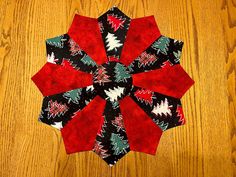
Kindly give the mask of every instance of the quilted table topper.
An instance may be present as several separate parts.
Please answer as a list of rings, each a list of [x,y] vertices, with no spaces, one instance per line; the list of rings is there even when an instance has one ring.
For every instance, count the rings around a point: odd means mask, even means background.
[[[188,89],[192,86],[194,82],[180,65],[180,59],[183,42],[160,34],[158,27],[153,16],[131,19],[117,8],[113,7],[97,19],[76,14],[67,33],[46,40],[47,62],[32,78],[32,79],[44,96],[39,121],[56,128],[60,130],[67,154],[83,151],[93,151],[97,154],[111,166],[131,150],[154,155],[163,131],[181,125],[185,124],[185,120],[180,99]]]

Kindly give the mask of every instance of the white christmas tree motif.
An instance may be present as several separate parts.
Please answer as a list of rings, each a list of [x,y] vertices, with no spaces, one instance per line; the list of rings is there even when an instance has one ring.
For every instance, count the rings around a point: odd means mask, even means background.
[[[59,129],[59,130],[63,128],[62,123],[62,121],[58,122],[53,122],[55,123],[50,125],[53,127]]]
[[[166,97],[164,101],[162,99],[160,104],[157,103],[156,107],[155,105],[152,111],[152,113],[157,114],[155,115],[160,115],[160,117],[163,113],[166,117],[167,115],[171,116],[172,114],[170,109],[172,106],[171,104],[170,106]]]
[[[104,91],[107,96],[107,100],[108,99],[113,102],[118,100],[118,97],[122,97],[121,96],[124,92],[124,87],[118,87],[120,86],[117,87],[113,89],[106,90]]]
[[[107,36],[106,37],[106,41],[107,45],[105,46],[109,49],[106,50],[110,51],[114,49],[117,50],[117,48],[121,47],[122,45],[118,39],[116,38],[118,37],[113,34],[108,32]]]
[[[53,52],[50,54],[52,55],[48,54],[47,57],[47,62],[54,64],[56,64],[56,61],[58,61],[58,59],[55,59],[55,56]]]
[[[86,88],[86,92],[89,92],[87,91],[92,92],[94,89],[93,85],[88,86]]]

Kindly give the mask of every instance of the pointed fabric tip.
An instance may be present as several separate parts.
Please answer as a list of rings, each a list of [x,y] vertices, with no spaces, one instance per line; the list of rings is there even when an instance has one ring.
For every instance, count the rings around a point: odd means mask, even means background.
[[[96,135],[102,123],[102,116],[105,105],[105,100],[104,100],[98,96],[97,96],[86,106],[74,116],[74,117],[61,131],[65,146],[67,154],[83,151],[93,150],[94,146]],[[96,108],[96,111],[94,111],[94,108]]]
[[[130,146],[130,150],[135,151],[142,152],[154,155],[156,153],[156,149],[157,147],[162,134],[162,131],[150,118],[138,105],[131,97],[128,96],[126,97],[120,101],[121,112],[124,119],[125,126]]]
[[[160,31],[156,23],[154,16],[146,16],[148,17],[143,17],[131,20],[129,29],[127,33],[127,37],[125,41],[124,46],[121,53],[120,62],[126,65],[127,66],[144,51],[156,40],[161,36]]]
[[[194,82],[190,77],[179,64],[173,66],[161,69],[153,70],[152,71],[135,74],[133,76],[133,85],[145,88],[170,96],[177,98],[181,98],[186,92],[194,83]]]
[[[92,75],[84,72],[78,71],[73,68],[70,66],[63,66],[55,64],[50,63],[46,63],[35,75],[31,78],[32,80],[44,96],[52,95],[70,90],[87,86],[92,84]]]
[[[106,51],[106,54],[108,59],[113,56],[117,56],[118,60],[120,57],[121,53],[126,37],[127,31],[128,31],[131,19],[116,7],[112,8],[98,18],[99,25],[103,40]]]

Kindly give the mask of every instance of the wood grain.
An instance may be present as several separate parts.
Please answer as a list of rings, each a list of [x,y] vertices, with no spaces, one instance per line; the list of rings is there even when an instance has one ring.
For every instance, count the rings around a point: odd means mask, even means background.
[[[0,0],[0,144],[0,177],[158,177],[229,177],[236,176],[236,59],[236,0],[168,0],[164,1],[142,0],[110,0],[82,0],[78,1],[66,0]],[[112,5],[116,5],[129,16],[135,18],[154,14],[162,34],[185,41],[182,59],[182,64],[191,77],[195,80],[195,84],[182,99],[187,122],[185,126],[170,130],[164,133],[157,151],[157,156],[152,156],[141,153],[131,152],[110,169],[94,152],[83,152],[78,154],[66,155],[60,133],[49,126],[38,123],[37,118],[41,106],[42,96],[30,79],[32,75],[42,67],[46,60],[45,39],[65,33],[68,28],[75,13],[92,17],[96,17],[109,9]]]

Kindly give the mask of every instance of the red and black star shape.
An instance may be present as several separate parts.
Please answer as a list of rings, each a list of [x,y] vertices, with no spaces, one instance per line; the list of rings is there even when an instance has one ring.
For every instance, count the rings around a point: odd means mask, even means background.
[[[46,39],[47,55],[47,62],[38,73],[34,75],[32,79],[44,96],[41,113],[38,120],[61,130],[62,135],[67,153],[71,153],[83,151],[92,150],[96,153],[110,165],[114,165],[117,161],[131,150],[154,154],[163,131],[184,124],[185,120],[180,99],[187,90],[192,86],[194,82],[183,69],[180,65],[180,60],[183,42],[161,35],[153,16],[131,19],[117,8],[113,7],[97,19],[76,14],[67,33],[50,39]]]

